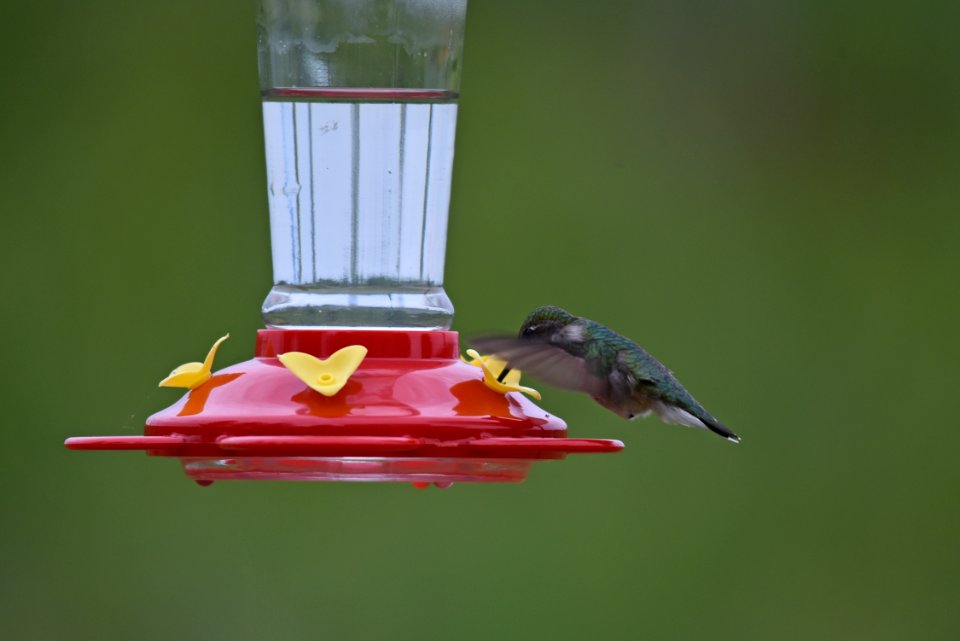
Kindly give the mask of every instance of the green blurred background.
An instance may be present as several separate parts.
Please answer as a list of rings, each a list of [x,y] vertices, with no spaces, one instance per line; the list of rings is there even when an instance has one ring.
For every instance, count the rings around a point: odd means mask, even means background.
[[[0,167],[4,328],[0,637],[7,639],[872,639],[956,639],[960,631],[960,433],[957,414],[960,245],[960,56],[955,3],[474,0],[470,8],[446,274],[459,331],[513,330],[535,304],[558,304],[616,327],[666,362],[700,400],[744,437],[739,448],[701,431],[621,421],[583,397],[548,390],[543,404],[569,421],[572,435],[623,438],[624,453],[541,464],[522,485],[459,485],[449,490],[416,491],[405,485],[222,483],[203,489],[185,479],[175,462],[131,453],[68,453],[60,443],[69,435],[138,434],[146,417],[180,396],[155,385],[174,365],[198,357],[225,330],[234,336],[220,351],[219,365],[249,359],[271,277],[252,2],[89,2],[6,3],[0,41],[3,74]]]

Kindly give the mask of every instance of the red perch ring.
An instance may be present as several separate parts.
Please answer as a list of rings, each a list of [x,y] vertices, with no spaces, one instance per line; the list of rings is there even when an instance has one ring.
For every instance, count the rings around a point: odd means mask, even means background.
[[[520,393],[501,394],[485,386],[481,369],[460,361],[457,332],[335,329],[286,330],[259,330],[255,358],[221,370],[170,407],[148,418],[143,436],[76,437],[66,440],[67,448],[79,450],[144,450],[150,455],[180,458],[187,476],[202,484],[228,479],[359,481],[404,481],[422,487],[431,482],[443,488],[454,482],[516,482],[524,480],[531,464],[537,460],[565,458],[566,454],[616,452],[624,446],[617,440],[567,438],[566,424],[559,418],[546,413]],[[329,398],[311,389],[278,361],[277,355],[297,351],[323,358],[348,345],[364,345],[368,354],[340,392]]]

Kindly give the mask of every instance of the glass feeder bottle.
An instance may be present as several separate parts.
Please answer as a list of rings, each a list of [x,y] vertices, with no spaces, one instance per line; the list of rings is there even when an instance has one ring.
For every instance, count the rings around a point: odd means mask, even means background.
[[[258,0],[258,48],[263,110],[274,284],[261,309],[268,328],[339,327],[407,329],[447,329],[452,323],[453,305],[442,287],[465,16],[466,0]]]

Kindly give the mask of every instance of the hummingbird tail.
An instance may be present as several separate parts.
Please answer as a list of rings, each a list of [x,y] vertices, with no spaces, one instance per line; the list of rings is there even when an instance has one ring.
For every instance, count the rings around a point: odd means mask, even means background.
[[[734,432],[715,419],[699,406],[691,407],[691,411],[672,403],[657,401],[652,404],[651,408],[665,422],[669,424],[675,424],[708,429],[734,443],[740,443],[740,438]]]
[[[714,420],[709,420],[707,421],[703,421],[707,428],[711,431],[721,436],[734,443],[740,443],[741,438],[731,430],[722,424]]]

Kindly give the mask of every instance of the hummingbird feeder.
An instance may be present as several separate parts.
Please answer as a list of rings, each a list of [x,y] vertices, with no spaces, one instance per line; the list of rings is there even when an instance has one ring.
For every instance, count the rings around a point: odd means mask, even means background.
[[[213,363],[220,338],[203,361],[178,366],[160,385],[189,389],[178,402],[148,418],[143,436],[73,437],[66,441],[67,448],[81,450],[145,450],[149,455],[179,458],[188,477],[203,485],[226,479],[397,481],[446,487],[455,482],[515,482],[524,480],[533,461],[565,458],[566,454],[616,452],[624,446],[616,440],[567,438],[566,423],[541,409],[525,396],[540,397],[536,390],[520,386],[520,373],[494,357],[470,351],[461,358],[457,332],[449,331],[454,309],[442,286],[466,0],[258,0],[258,36],[274,280],[262,310],[267,329],[258,331],[254,358],[214,372]]]

